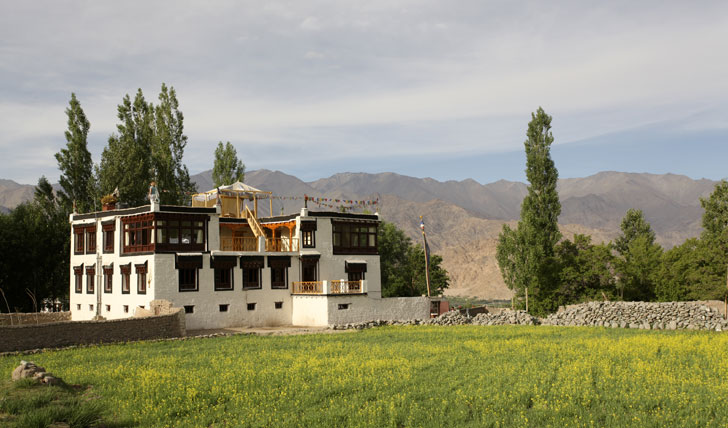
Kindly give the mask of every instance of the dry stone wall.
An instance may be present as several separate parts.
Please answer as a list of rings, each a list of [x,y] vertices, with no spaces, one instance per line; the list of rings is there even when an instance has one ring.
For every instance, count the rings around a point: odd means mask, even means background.
[[[65,321],[71,320],[71,314],[69,310],[65,312],[49,312],[27,313],[4,313],[0,314],[0,326],[9,325],[43,324],[47,323]]]
[[[591,302],[582,304],[569,306],[566,309],[550,315],[541,322],[545,325],[568,326],[597,326],[617,328],[631,328],[672,330],[679,329],[712,330],[722,331],[728,329],[728,321],[715,309],[699,303],[689,302],[667,302],[663,303],[641,302]]]
[[[90,321],[71,321],[34,325],[0,326],[0,352],[22,351],[43,348],[54,348],[77,345],[132,341],[186,336],[184,310],[177,308],[170,314],[112,320]]]

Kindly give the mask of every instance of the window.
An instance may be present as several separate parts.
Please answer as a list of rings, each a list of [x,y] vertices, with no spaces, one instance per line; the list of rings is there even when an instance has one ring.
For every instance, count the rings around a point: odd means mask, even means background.
[[[135,265],[135,269],[137,276],[137,294],[146,294],[147,284],[147,261],[143,264]]]
[[[367,265],[365,261],[345,261],[345,271],[348,276],[348,281],[360,281],[365,279],[365,274],[367,270]]]
[[[186,314],[190,314],[194,313],[194,305],[185,305],[184,308],[184,310]]]
[[[282,309],[283,305],[283,302],[281,301],[277,301],[275,302],[274,303],[275,309]]]
[[[86,254],[92,254],[96,252],[96,226],[86,227]]]
[[[250,311],[254,311],[256,307],[256,303],[248,303],[247,306],[247,310]]]
[[[113,253],[114,251],[115,222],[109,222],[111,223],[102,224],[103,242],[103,253]]]
[[[205,228],[207,216],[203,215],[156,214],[155,219],[156,241],[156,249],[162,251],[200,251],[204,250],[205,238]]]
[[[104,281],[104,293],[112,293],[112,288],[113,282],[112,284],[113,272],[113,263],[112,265],[106,266],[103,267]]]
[[[106,312],[110,312],[111,310],[111,306],[109,305],[105,305],[105,308]]]
[[[234,269],[237,265],[237,258],[233,256],[218,256],[211,259],[211,265],[214,269],[214,287],[215,291],[226,291],[233,290],[233,279]]]
[[[229,304],[220,304],[219,307],[219,312],[228,312]]]
[[[86,290],[87,294],[94,294],[94,284],[95,270],[95,266],[90,266],[86,268],[86,286],[87,284]]]
[[[317,281],[317,269],[319,257],[317,256],[308,256],[310,257],[303,256],[301,259],[301,271],[302,281],[306,282]]]
[[[179,277],[179,291],[198,291],[197,273],[197,269],[191,268],[185,269],[178,269]]]
[[[377,254],[377,223],[353,222],[332,221],[333,231],[333,250],[334,254]]]
[[[181,292],[198,291],[199,287],[199,281],[198,270],[202,268],[202,255],[197,256],[176,256],[175,261],[175,266],[178,271],[178,290]]]
[[[261,256],[242,256],[240,259],[240,264],[243,270],[243,289],[257,289],[261,288],[261,277],[260,273],[264,263],[264,258]]]
[[[315,248],[315,232],[317,228],[317,223],[314,221],[301,221],[300,227],[302,238],[302,244],[303,248]]]
[[[75,283],[75,293],[82,293],[83,291],[83,263],[82,265],[74,267]]]
[[[256,289],[261,288],[260,279],[260,268],[247,268],[243,270],[243,289]]]
[[[94,306],[93,304],[89,304],[89,311],[93,311],[94,310]]]
[[[81,310],[81,304],[77,304],[77,306],[76,304],[77,310]]]
[[[120,265],[121,279],[122,279],[121,286],[121,294],[130,294],[130,281],[131,267],[131,263],[130,263],[126,265]]]
[[[127,305],[123,305],[123,311],[124,313],[128,313],[129,311],[129,306]]]
[[[123,218],[122,217],[123,239],[123,253],[143,252],[154,251],[154,244],[152,240],[153,236],[153,214],[145,214]]]
[[[349,308],[349,304],[347,303],[345,304],[338,304],[338,310],[348,310]]]
[[[85,228],[81,226],[74,226],[74,254],[84,254],[84,244]]]
[[[290,256],[268,256],[268,263],[271,273],[271,289],[287,289],[288,285],[287,270],[290,265]]]

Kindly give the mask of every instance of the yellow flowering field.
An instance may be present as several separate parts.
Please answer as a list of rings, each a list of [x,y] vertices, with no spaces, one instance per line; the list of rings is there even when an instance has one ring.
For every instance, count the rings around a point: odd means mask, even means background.
[[[721,426],[728,426],[728,333],[684,331],[651,331],[618,329],[515,326],[412,326],[377,328],[353,333],[292,336],[246,336],[108,345],[42,353],[26,357],[12,356],[0,357],[0,371],[7,378],[22,357],[32,360],[73,384],[92,384],[108,410],[108,417],[123,426],[156,427],[239,427],[335,426],[398,427],[439,426],[510,427]]]

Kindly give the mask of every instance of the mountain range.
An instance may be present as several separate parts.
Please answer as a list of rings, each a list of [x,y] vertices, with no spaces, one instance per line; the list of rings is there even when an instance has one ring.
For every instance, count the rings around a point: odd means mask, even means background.
[[[262,169],[246,173],[245,183],[287,198],[274,200],[273,214],[296,212],[303,206],[302,196],[363,200],[380,200],[376,208],[384,220],[394,223],[416,242],[420,241],[419,216],[424,215],[430,247],[443,257],[443,266],[450,272],[451,284],[448,294],[493,299],[508,299],[510,295],[501,278],[495,259],[495,249],[498,235],[504,223],[515,224],[520,215],[520,204],[527,191],[527,184],[502,180],[487,184],[481,184],[473,180],[439,182],[430,178],[417,178],[391,173],[342,173],[308,183],[282,172]],[[699,198],[709,196],[717,182],[705,179],[695,180],[683,175],[612,172],[602,172],[588,177],[563,179],[557,184],[563,210],[559,219],[563,235],[570,238],[574,233],[590,234],[594,242],[610,241],[619,235],[619,226],[626,211],[631,208],[641,209],[656,233],[658,242],[668,248],[700,234],[702,210]],[[33,186],[18,184],[10,180],[0,180],[0,210],[6,211],[33,196]],[[210,170],[191,177],[201,191],[213,188]],[[330,210],[330,208],[309,202],[311,210]],[[262,215],[268,215],[268,204],[261,204]]]

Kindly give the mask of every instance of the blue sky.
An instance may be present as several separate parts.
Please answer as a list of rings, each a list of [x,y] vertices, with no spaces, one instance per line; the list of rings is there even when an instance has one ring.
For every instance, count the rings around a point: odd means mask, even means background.
[[[474,179],[482,183],[524,179],[523,141],[531,112],[541,105],[553,118],[553,156],[562,177],[579,177],[605,170],[683,174],[696,178],[727,178],[728,171],[728,2],[615,1],[611,2],[412,1],[325,2],[321,1],[109,2],[15,2],[0,0],[0,177],[33,184],[42,173],[55,182],[59,175],[53,155],[64,145],[65,113],[71,91],[76,93],[91,123],[90,148],[96,162],[116,124],[116,108],[124,95],[142,88],[148,100],[154,100],[163,81],[177,90],[189,140],[185,160],[192,174],[211,168],[213,150],[218,141],[231,141],[249,169],[277,169],[309,181],[338,172],[393,172],[442,180]]]

